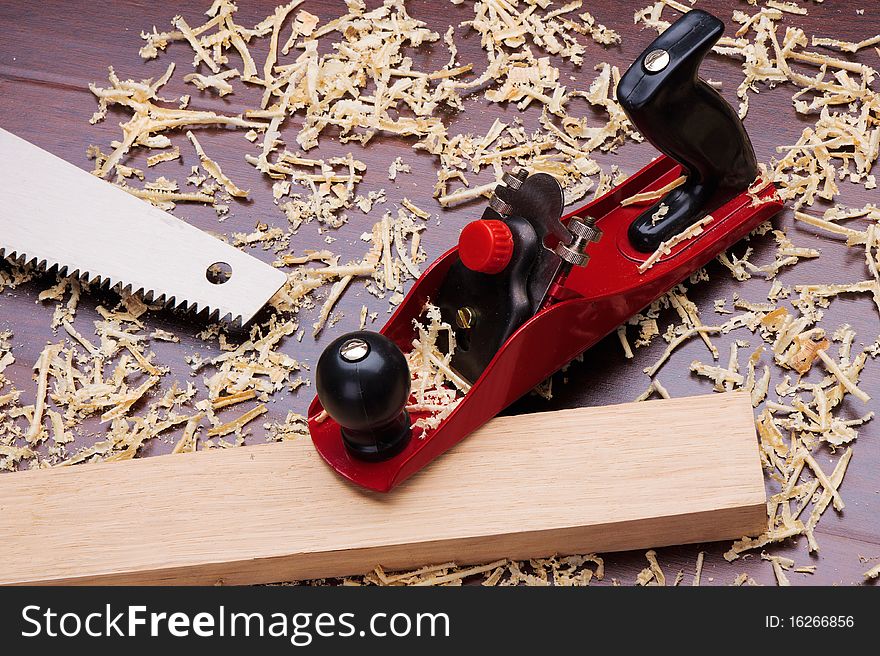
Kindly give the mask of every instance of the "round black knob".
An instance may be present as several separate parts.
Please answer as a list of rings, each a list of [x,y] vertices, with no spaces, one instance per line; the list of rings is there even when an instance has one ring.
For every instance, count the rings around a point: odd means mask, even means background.
[[[407,362],[402,352],[390,339],[376,332],[356,331],[337,338],[322,353],[317,364],[315,377],[318,398],[326,411],[340,426],[343,441],[351,453],[360,458],[374,461],[387,459],[399,453],[411,437],[410,419],[405,409],[410,393],[411,379]]]

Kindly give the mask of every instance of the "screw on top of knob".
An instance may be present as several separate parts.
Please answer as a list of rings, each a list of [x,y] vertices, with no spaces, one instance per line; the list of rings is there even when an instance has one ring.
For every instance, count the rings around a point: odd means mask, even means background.
[[[410,394],[411,378],[406,358],[393,341],[378,333],[367,331],[356,331],[337,338],[325,349],[318,361],[315,379],[318,398],[329,416],[340,425],[342,439],[349,452],[356,457],[367,460],[384,460],[397,454],[405,447],[411,437],[410,420],[405,408]]]
[[[489,274],[499,273],[507,267],[513,255],[514,243],[510,228],[503,221],[492,219],[480,219],[472,222],[464,227],[460,235],[458,245],[458,254],[463,264],[468,268],[474,271]]]

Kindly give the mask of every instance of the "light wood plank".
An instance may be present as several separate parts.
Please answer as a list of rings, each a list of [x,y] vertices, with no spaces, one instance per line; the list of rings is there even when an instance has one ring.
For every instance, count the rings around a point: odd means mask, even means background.
[[[752,409],[747,394],[733,393],[497,418],[392,493],[371,493],[344,482],[321,461],[309,440],[0,475],[0,531],[3,555],[0,583],[244,584],[364,573],[379,564],[391,570],[453,560],[463,565],[500,558],[542,557],[558,553],[602,552],[727,539],[760,532],[766,522],[764,483],[757,451]]]

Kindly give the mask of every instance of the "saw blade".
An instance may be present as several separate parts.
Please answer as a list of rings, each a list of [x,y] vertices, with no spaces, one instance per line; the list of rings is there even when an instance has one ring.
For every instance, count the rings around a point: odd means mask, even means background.
[[[0,211],[0,256],[50,269],[57,267],[60,272],[143,295],[146,299],[197,312],[207,311],[213,317],[245,325],[285,283],[286,274],[261,261],[4,130],[0,129],[0,188],[5,205]],[[219,268],[229,275],[225,278],[210,274]]]

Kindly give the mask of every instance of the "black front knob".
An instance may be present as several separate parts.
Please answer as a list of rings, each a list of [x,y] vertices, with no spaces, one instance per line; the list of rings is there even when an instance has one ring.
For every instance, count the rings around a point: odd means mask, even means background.
[[[337,338],[325,349],[318,361],[315,378],[318,398],[330,417],[340,425],[343,442],[352,454],[366,460],[383,460],[398,454],[408,442],[411,436],[410,419],[404,408],[410,396],[411,378],[407,362],[401,350],[388,338],[378,333],[366,331],[355,331]]]

